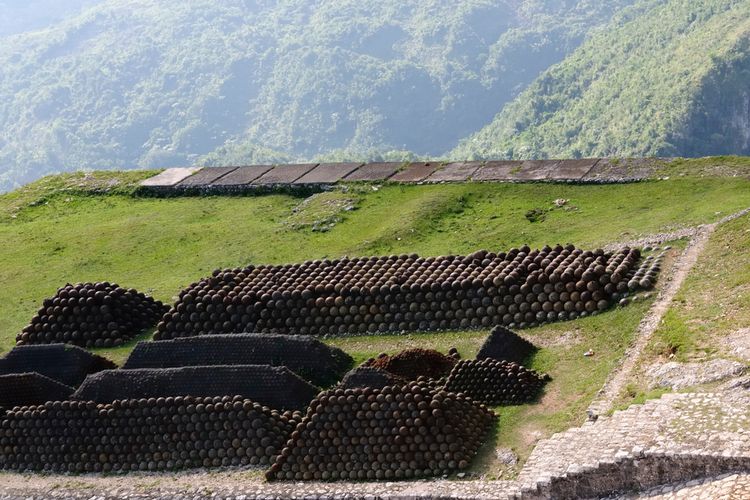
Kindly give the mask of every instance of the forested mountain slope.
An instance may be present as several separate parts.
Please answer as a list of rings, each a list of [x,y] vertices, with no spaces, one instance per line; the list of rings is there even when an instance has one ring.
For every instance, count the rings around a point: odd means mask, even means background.
[[[618,14],[607,28],[598,32],[564,61],[544,73],[513,102],[507,105],[487,127],[465,141],[451,153],[455,157],[529,158],[595,156],[695,156],[750,153],[750,2],[746,0],[648,0]]]
[[[344,158],[398,157],[405,151],[435,156],[451,149],[459,140],[488,123],[496,112],[552,64],[557,63],[582,43],[586,35],[634,0],[353,0],[183,0],[106,0],[45,30],[0,38],[0,191],[50,172],[86,168],[156,167],[199,162],[287,161],[319,157]]]

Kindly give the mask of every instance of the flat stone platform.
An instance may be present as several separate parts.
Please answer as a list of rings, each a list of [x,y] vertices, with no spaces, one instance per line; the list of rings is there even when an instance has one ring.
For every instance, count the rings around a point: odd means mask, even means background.
[[[343,183],[360,182],[419,184],[474,182],[547,182],[570,183],[607,183],[632,182],[649,178],[656,170],[658,159],[622,159],[590,158],[588,159],[499,161],[428,162],[320,163],[281,165],[255,165],[232,167],[184,167],[167,169],[155,176],[140,182],[144,189],[165,192],[187,192],[228,193],[273,188],[288,188],[297,189],[325,187]]]

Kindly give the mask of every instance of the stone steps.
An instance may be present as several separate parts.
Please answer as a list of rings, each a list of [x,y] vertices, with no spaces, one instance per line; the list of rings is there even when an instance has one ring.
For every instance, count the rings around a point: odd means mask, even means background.
[[[725,393],[670,394],[627,409],[554,435],[538,443],[518,477],[519,498],[568,498],[611,494],[621,490],[649,488],[667,482],[687,480],[747,469],[750,465],[750,398],[745,390]]]

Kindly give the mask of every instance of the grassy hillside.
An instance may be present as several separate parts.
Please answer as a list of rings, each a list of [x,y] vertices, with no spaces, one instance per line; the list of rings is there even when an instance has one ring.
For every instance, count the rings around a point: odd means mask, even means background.
[[[654,356],[668,356],[672,354],[680,361],[706,360],[715,357],[738,357],[732,347],[743,346],[744,342],[738,340],[730,343],[728,339],[750,327],[750,233],[749,229],[750,216],[744,216],[719,228],[711,238],[707,247],[676,297],[674,303],[656,334],[650,354]]]
[[[463,142],[451,155],[458,158],[478,157],[522,158],[586,156],[702,156],[712,154],[747,154],[750,150],[750,115],[747,104],[750,94],[747,83],[750,72],[750,2],[743,0],[646,0],[618,14],[606,29],[599,32],[566,59],[543,74],[513,102],[505,107],[489,125]]]
[[[42,298],[52,295],[57,287],[67,282],[104,279],[145,290],[168,302],[182,288],[218,267],[266,263],[294,262],[312,258],[416,252],[425,255],[468,252],[481,248],[502,249],[527,243],[533,246],[569,242],[588,247],[634,238],[640,235],[711,221],[750,205],[750,190],[745,178],[702,179],[689,177],[624,185],[584,186],[530,184],[468,184],[417,186],[385,186],[376,191],[366,186],[324,196],[346,196],[357,209],[334,214],[341,221],[327,232],[312,231],[311,225],[298,224],[301,214],[292,212],[298,205],[310,221],[332,217],[317,203],[302,203],[302,199],[280,194],[253,197],[135,198],[128,194],[127,183],[148,173],[104,174],[84,182],[81,175],[48,178],[0,198],[0,238],[4,243],[0,256],[0,330],[0,349],[10,348],[14,336],[31,316]],[[525,214],[534,209],[547,210],[546,219],[530,223]],[[81,183],[111,190],[108,194],[89,194],[81,190]],[[570,200],[563,208],[553,208],[556,198]]]
[[[44,31],[0,38],[0,192],[48,173],[86,168],[145,168],[204,162],[213,164],[275,161],[322,156],[338,158],[401,157],[410,152],[439,155],[491,120],[495,112],[543,71],[578,47],[588,32],[607,21],[615,11],[634,0],[464,0],[456,1],[378,0],[187,1],[109,0]]]
[[[748,160],[730,158],[666,163],[659,175],[670,179],[622,185],[470,184],[415,186],[352,186],[304,198],[283,194],[237,197],[144,198],[133,195],[136,182],[154,172],[71,174],[48,177],[0,198],[0,283],[0,353],[12,347],[16,333],[26,324],[42,300],[67,281],[108,280],[145,291],[170,303],[179,290],[218,267],[299,261],[312,258],[416,252],[426,255],[469,252],[481,248],[502,249],[527,243],[533,246],[570,242],[589,248],[644,235],[712,221],[750,206],[750,186]],[[542,347],[530,365],[553,376],[537,404],[497,408],[500,419],[495,437],[484,448],[472,471],[487,478],[507,477],[514,473],[497,460],[493,449],[498,446],[511,447],[524,460],[537,439],[583,421],[585,409],[633,339],[637,326],[653,299],[645,297],[632,305],[587,318],[529,329],[524,332]],[[488,331],[450,332],[325,339],[351,353],[358,360],[408,347],[458,348],[463,356],[473,356]],[[121,363],[133,345],[98,351]],[[536,208],[547,213],[545,219],[532,222],[525,215]],[[709,172],[723,172],[730,177],[700,177]],[[569,200],[561,209],[554,205],[557,198]],[[584,358],[583,353],[591,348],[596,356]]]

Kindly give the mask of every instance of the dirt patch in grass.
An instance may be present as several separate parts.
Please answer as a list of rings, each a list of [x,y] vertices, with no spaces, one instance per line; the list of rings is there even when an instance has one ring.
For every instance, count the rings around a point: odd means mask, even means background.
[[[343,221],[346,213],[356,210],[362,198],[347,189],[316,193],[306,198],[302,202],[292,209],[292,213],[286,222],[291,229],[298,230],[310,230],[314,232],[327,232]]]

